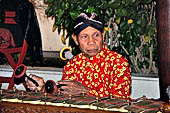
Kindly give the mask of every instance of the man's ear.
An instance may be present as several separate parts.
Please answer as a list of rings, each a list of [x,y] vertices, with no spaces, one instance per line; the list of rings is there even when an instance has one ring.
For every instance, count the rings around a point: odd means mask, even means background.
[[[104,40],[106,31],[104,29],[102,34],[103,38],[103,42]]]
[[[76,35],[72,34],[72,37],[74,41],[76,44],[77,45],[79,45],[78,42]]]

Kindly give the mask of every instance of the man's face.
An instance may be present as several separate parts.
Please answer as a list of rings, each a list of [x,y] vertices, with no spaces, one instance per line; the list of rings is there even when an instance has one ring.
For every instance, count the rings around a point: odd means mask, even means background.
[[[91,57],[96,55],[102,50],[104,38],[105,32],[102,33],[98,30],[94,28],[89,26],[90,27],[88,27],[80,32],[77,38],[74,34],[73,37],[73,38],[76,44],[79,45],[80,48],[83,53],[85,53],[86,56],[90,58]]]

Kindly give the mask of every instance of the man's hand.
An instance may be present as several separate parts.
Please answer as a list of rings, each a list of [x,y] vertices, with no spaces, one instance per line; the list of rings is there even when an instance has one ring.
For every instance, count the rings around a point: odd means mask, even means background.
[[[44,79],[41,77],[35,76],[37,75],[30,74],[29,77],[35,80],[39,85],[38,87],[31,81],[27,78],[26,78],[25,82],[26,81],[27,88],[28,88],[32,91],[37,91],[35,90],[40,91],[41,91],[44,86],[45,82],[44,84]]]
[[[89,88],[83,85],[79,82],[71,80],[60,80],[62,81],[58,81],[58,83],[61,87],[60,88],[60,92],[64,94],[73,95],[82,94],[80,93],[88,94],[89,90]]]

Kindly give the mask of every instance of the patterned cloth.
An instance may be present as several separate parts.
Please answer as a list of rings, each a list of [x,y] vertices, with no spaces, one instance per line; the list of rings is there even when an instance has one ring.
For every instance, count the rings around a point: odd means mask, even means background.
[[[65,66],[63,70],[63,80],[73,80],[78,81],[84,85],[90,88],[89,93],[93,95],[101,97],[105,97],[111,95],[118,98],[124,98],[128,99],[130,98],[131,80],[131,74],[128,62],[123,56],[113,51],[108,50],[105,44],[102,50],[102,51],[95,56],[89,59],[82,53],[79,54],[70,60]]]

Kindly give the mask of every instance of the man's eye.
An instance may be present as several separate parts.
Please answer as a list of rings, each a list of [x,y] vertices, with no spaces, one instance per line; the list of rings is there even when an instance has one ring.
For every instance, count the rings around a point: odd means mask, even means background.
[[[79,37],[81,38],[88,38],[88,36],[86,35],[82,36]]]
[[[99,36],[99,33],[96,33],[93,35],[95,39],[97,37]]]
[[[100,34],[96,33],[96,37],[100,36],[98,35]]]

